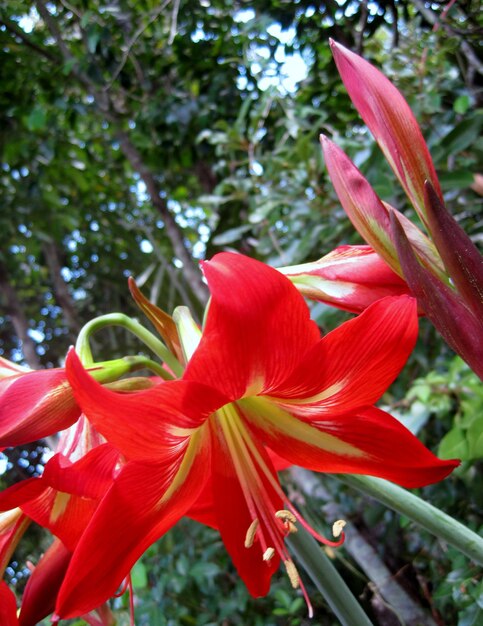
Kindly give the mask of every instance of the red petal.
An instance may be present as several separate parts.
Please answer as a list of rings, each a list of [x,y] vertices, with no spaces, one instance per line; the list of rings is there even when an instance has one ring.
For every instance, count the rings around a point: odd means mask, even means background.
[[[271,577],[278,568],[281,559],[276,553],[269,562],[263,561],[263,550],[259,542],[255,541],[250,549],[244,546],[247,531],[253,521],[253,517],[250,513],[247,504],[234,464],[234,460],[221,433],[213,428],[213,484],[215,512],[219,529],[225,546],[230,555],[237,570],[251,595],[255,597],[265,596],[269,592]],[[263,485],[276,505],[273,511],[283,509],[283,503],[264,477],[260,476]],[[263,457],[274,478],[278,483],[278,478],[268,457],[261,447],[257,446],[259,452]]]
[[[370,246],[363,245],[353,246],[344,245],[337,248],[317,261],[290,267],[279,268],[279,271],[289,278],[301,294],[312,299],[333,305],[351,312],[359,313],[376,301],[387,296],[408,294],[408,286]]]
[[[268,448],[266,450],[275,470],[278,472],[288,468],[293,464],[272,450]]]
[[[441,192],[432,160],[418,124],[410,108],[401,94],[391,82],[376,68],[359,56],[331,40],[331,47],[339,72],[351,99],[364,121],[368,126],[421,218],[425,221],[424,194],[424,184],[426,180],[430,181],[441,198]]]
[[[25,514],[60,538],[67,547],[73,550],[80,536],[93,515],[98,503],[112,484],[114,467],[118,459],[118,452],[110,446],[104,445],[95,449],[76,463],[72,465],[59,455],[54,456],[47,464],[42,477],[27,480],[11,487],[0,494],[0,509],[10,509],[19,506]]]
[[[28,581],[23,594],[21,610],[19,620],[20,626],[34,626],[48,615],[53,612],[58,591],[61,585],[71,557],[71,553],[60,541],[56,539],[41,558]]]
[[[302,422],[288,413],[286,408],[282,410],[266,400],[258,398],[239,402],[255,434],[278,453],[297,465],[320,472],[366,474],[387,479],[406,487],[419,487],[444,479],[460,462],[456,460],[439,460],[406,428],[392,416],[374,407],[363,408],[353,414],[334,416],[313,414],[311,425]]]
[[[84,369],[74,351],[70,351],[66,363],[66,370],[76,398],[86,416],[99,432],[129,459],[136,460],[161,460],[162,455],[171,456],[173,447],[187,438],[192,430],[198,428],[212,412],[227,402],[226,398],[203,384],[185,381],[172,381],[164,382],[150,389],[130,394],[117,393],[105,388],[94,380]]]
[[[76,421],[80,414],[80,409],[76,404],[66,378],[65,370],[60,369],[34,371],[5,378],[0,380],[0,447],[18,446],[48,436],[66,428]]]
[[[451,348],[461,356],[479,376],[483,379],[483,324],[482,320],[475,316],[456,293],[420,265],[397,218],[393,216],[393,226],[401,263],[408,283],[427,316]]]
[[[234,399],[241,397],[249,390],[257,392],[280,382],[296,364],[302,354],[321,337],[317,327],[310,319],[308,307],[294,286],[277,271],[262,263],[241,255],[230,253],[221,253],[202,265],[212,294],[202,339],[187,367],[184,379],[203,381]]]
[[[5,582],[1,581],[0,584],[0,623],[3,626],[18,626],[17,609],[15,596],[13,593],[8,587]]]
[[[376,251],[396,273],[402,276],[402,272],[392,234],[390,219],[390,212],[396,212],[411,243],[416,250],[425,266],[436,275],[445,280],[446,276],[444,268],[435,246],[427,236],[407,218],[386,203],[382,202],[366,179],[340,148],[323,136],[321,138],[327,168],[333,184],[343,207],[354,226],[359,233]]]
[[[60,453],[70,461],[75,462],[83,457],[92,449],[107,442],[97,431],[82,413],[79,420],[66,430],[61,433],[57,446],[57,452]]]
[[[469,237],[450,213],[428,182],[425,187],[425,198],[428,220],[432,236],[443,259],[445,265],[457,289],[477,317],[483,320],[483,257]]]
[[[0,379],[12,376],[18,374],[32,371],[27,368],[18,365],[0,356]]]
[[[214,505],[212,477],[210,476],[207,480],[203,489],[199,497],[186,514],[186,516],[198,522],[218,530],[217,522],[214,509]]]
[[[146,316],[150,320],[169,348],[179,361],[182,362],[183,356],[176,327],[172,317],[166,313],[147,299],[138,288],[134,279],[130,276],[128,283],[131,294],[136,303]]]
[[[20,509],[16,508],[15,509],[0,513],[0,577],[2,576],[19,541],[30,523],[30,520],[24,515]]]
[[[280,398],[283,404],[285,399],[301,417],[307,413],[310,417],[314,411],[321,413],[344,413],[359,407],[373,404],[380,398],[402,369],[416,342],[418,331],[416,299],[407,296],[385,298],[373,304],[357,317],[344,323],[326,336],[303,357],[300,364],[286,379],[279,389],[274,389],[269,394],[275,398]]]
[[[335,144],[322,135],[321,140],[326,166],[332,183],[343,207],[350,220],[363,239],[370,244],[392,269],[397,273],[401,272],[395,247],[391,239],[390,220],[388,211],[369,183],[343,151]]]
[[[198,498],[210,471],[210,446],[206,428],[192,442],[190,450],[183,457],[182,450],[168,462],[161,464],[128,463],[123,469],[101,503],[84,533],[74,554],[58,597],[57,614],[64,619],[81,615],[97,607],[113,595],[136,561],[146,549],[180,519]]]

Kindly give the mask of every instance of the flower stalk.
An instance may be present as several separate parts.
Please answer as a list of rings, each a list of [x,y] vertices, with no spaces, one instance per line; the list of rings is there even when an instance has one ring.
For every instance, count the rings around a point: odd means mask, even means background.
[[[76,344],[76,350],[84,364],[88,366],[94,363],[92,354],[89,343],[90,336],[108,326],[121,326],[136,336],[158,357],[169,367],[176,376],[181,376],[183,372],[183,368],[179,362],[165,345],[165,344],[138,322],[126,315],[121,313],[113,313],[94,318],[87,323],[80,331]]]
[[[371,622],[341,576],[328,557],[309,533],[299,526],[297,533],[291,534],[287,540],[292,552],[309,576],[343,626],[373,626]]]
[[[369,476],[355,475],[337,475],[338,480],[370,496],[413,521],[435,536],[454,547],[478,564],[483,565],[483,538],[444,512],[412,493],[386,480]]]

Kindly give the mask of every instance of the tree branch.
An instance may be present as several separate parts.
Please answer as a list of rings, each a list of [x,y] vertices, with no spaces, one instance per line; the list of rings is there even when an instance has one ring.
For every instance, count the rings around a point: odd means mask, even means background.
[[[3,16],[0,19],[0,25],[3,25],[11,33],[17,37],[30,48],[43,56],[47,59],[56,64],[61,64],[61,60],[44,47],[37,44],[14,22]]]
[[[77,312],[70,293],[61,273],[61,267],[59,259],[59,252],[56,244],[52,239],[43,244],[43,250],[46,262],[49,270],[56,299],[62,309],[64,317],[72,334],[77,334],[80,330],[82,326],[79,320]]]
[[[105,90],[109,90],[121,72],[127,60],[134,45],[140,37],[149,26],[152,23],[156,20],[169,3],[172,0],[166,0],[162,4],[153,11],[148,20],[147,23],[143,24],[138,28],[125,47],[121,60],[119,64],[113,73],[110,80],[103,89]]]
[[[161,196],[161,192],[153,174],[143,161],[139,152],[126,132],[122,131],[118,131],[117,136],[122,150],[134,170],[138,173],[145,184],[153,205],[160,214],[163,220],[166,232],[173,246],[174,253],[183,264],[183,270],[188,281],[195,295],[202,304],[206,303],[208,295],[207,289],[205,285],[202,281],[200,272],[195,268],[192,258],[187,249],[184,241],[182,232],[168,208],[166,202]]]
[[[7,268],[0,258],[0,291],[6,304],[5,311],[10,317],[16,333],[21,343],[21,347],[26,361],[31,369],[39,369],[41,366],[40,360],[37,354],[35,343],[29,335],[29,323],[27,318],[24,313],[22,305],[13,286],[10,281]]]

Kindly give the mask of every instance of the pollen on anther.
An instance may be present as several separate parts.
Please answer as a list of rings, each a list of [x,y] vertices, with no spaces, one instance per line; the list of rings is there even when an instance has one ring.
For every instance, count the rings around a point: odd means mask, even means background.
[[[292,560],[285,560],[284,563],[291,585],[295,589],[299,588],[300,584],[300,577],[295,565]]]
[[[263,560],[267,562],[271,560],[273,557],[275,553],[275,549],[272,547],[268,547],[265,551],[263,555]]]
[[[338,520],[333,524],[332,528],[332,532],[334,537],[337,538],[341,535],[346,524],[346,520]]]
[[[283,510],[276,511],[275,516],[283,521],[292,522],[290,523],[294,524],[298,521],[294,514],[290,511],[282,509]]]
[[[245,548],[249,548],[252,547],[256,534],[259,525],[259,521],[258,518],[255,518],[250,525],[246,533],[246,535],[244,544]]]
[[[298,528],[295,525],[295,524],[290,521],[286,521],[285,524],[285,526],[289,534],[292,534],[298,532]]]

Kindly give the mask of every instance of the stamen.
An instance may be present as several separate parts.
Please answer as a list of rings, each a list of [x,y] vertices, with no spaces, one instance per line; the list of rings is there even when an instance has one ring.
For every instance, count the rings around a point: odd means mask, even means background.
[[[289,559],[284,561],[284,564],[291,584],[294,589],[300,588],[300,577],[293,561]]]
[[[257,530],[259,526],[259,522],[258,518],[255,518],[250,525],[246,533],[245,543],[244,544],[245,548],[249,548],[253,545]]]
[[[113,597],[117,598],[122,596],[126,591],[128,588],[130,580],[130,575],[124,579],[123,580],[119,588],[116,593],[113,594]]]
[[[314,611],[309,597],[306,589],[301,579],[300,581],[300,588],[301,590],[307,606],[309,619],[312,619],[314,615]]]
[[[295,516],[291,511],[285,509],[281,509],[283,510],[276,511],[275,516],[283,521],[292,522],[290,523],[294,524],[297,522],[297,518]]]
[[[275,549],[272,547],[268,547],[264,553],[263,556],[263,560],[267,562],[271,560],[273,557],[275,553]]]
[[[341,519],[342,520],[338,520],[333,524],[332,528],[332,532],[334,537],[337,538],[343,533],[343,529],[346,525],[346,521]]]
[[[285,527],[288,533],[291,534],[298,532],[298,528],[295,525],[295,524],[290,521],[286,521],[288,522],[285,522]]]
[[[331,541],[326,538],[318,533],[308,524],[297,510],[288,502],[288,507],[289,505],[298,522],[320,543],[326,546],[334,547],[338,547],[344,543],[345,537],[344,533],[342,531],[340,538],[336,541]]]
[[[134,592],[133,590],[131,574],[129,574],[128,581],[129,598],[130,620],[130,626],[135,626],[134,602]]]

